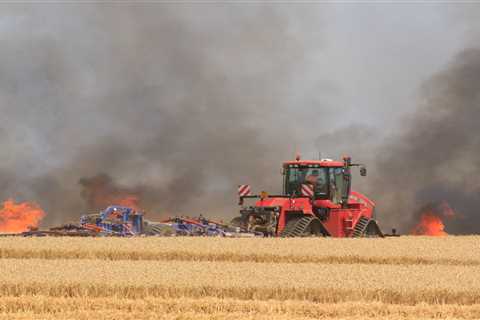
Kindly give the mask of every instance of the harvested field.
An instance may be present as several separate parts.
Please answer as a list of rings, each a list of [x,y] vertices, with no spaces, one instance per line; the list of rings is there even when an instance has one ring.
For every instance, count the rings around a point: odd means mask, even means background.
[[[131,239],[109,238],[0,238],[0,319],[88,319],[146,319],[288,319],[329,318],[356,319],[370,317],[401,319],[428,318],[480,318],[480,252],[478,245],[480,237],[406,237],[387,239],[234,239],[206,238],[137,238]]]
[[[257,262],[316,263],[351,264],[364,263],[404,265],[424,264],[447,265],[480,265],[479,236],[450,237],[408,237],[377,239],[329,239],[295,238],[288,239],[278,238],[255,239],[193,238],[186,237],[170,238],[57,238],[33,238],[11,237],[0,238],[0,258],[28,259],[32,258],[49,259],[90,259],[113,260],[151,260]]]

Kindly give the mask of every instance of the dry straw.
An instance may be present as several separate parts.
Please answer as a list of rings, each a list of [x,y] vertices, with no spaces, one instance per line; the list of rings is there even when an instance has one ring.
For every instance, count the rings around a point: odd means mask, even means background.
[[[146,238],[124,239],[109,238],[91,239],[61,238],[0,238],[0,319],[89,319],[259,319],[360,318],[371,317],[398,319],[435,318],[480,318],[480,252],[477,248],[479,237],[451,237],[439,238],[404,237],[395,239],[228,239],[206,238]]]

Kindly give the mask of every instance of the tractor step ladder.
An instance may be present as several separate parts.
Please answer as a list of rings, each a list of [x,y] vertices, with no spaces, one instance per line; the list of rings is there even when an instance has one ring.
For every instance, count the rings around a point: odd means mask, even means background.
[[[360,237],[363,235],[370,220],[369,218],[362,216],[358,221],[354,228],[353,235],[351,236],[356,237]]]
[[[348,219],[344,219],[344,229],[348,232],[346,233],[350,233],[353,229],[353,219],[351,218],[346,218]]]

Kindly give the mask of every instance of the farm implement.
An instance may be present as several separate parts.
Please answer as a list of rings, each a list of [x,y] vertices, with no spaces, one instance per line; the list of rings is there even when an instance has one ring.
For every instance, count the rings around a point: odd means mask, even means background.
[[[2,236],[76,236],[80,237],[85,236],[112,236],[121,237],[144,236],[194,236],[217,237],[237,237],[262,236],[262,233],[245,233],[237,228],[233,228],[221,222],[207,219],[201,215],[195,218],[187,217],[175,217],[167,219],[161,222],[154,222],[144,219],[144,214],[129,207],[112,205],[97,214],[81,215],[79,224],[68,224],[46,230],[42,230],[32,229],[28,231],[17,234],[6,234]]]
[[[87,230],[101,234],[123,236],[133,236],[142,234],[144,225],[143,220],[143,213],[138,212],[131,208],[122,206],[110,206],[98,214],[81,216],[80,221],[80,226]]]

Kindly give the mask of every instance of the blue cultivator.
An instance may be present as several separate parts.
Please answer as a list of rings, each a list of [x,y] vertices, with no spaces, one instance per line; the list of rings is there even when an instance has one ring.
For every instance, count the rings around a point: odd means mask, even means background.
[[[128,207],[118,206],[110,206],[96,215],[87,215],[81,216],[80,221],[81,226],[86,229],[91,230],[97,233],[108,235],[127,236],[140,235],[143,231],[143,213],[135,211],[134,209]]]
[[[228,236],[227,226],[204,218],[201,215],[199,218],[179,217],[171,218],[162,222],[169,224],[175,229],[176,235],[191,236],[219,236],[221,237]]]
[[[263,233],[255,232],[246,232],[237,227],[227,225],[222,222],[213,221],[205,218],[201,215],[197,218],[183,217],[179,217],[171,218],[161,222],[157,222],[144,220],[143,213],[129,207],[113,205],[97,214],[81,215],[79,224],[67,224],[45,230],[31,230],[17,234],[8,234],[8,236],[79,236],[83,237],[108,236],[118,236],[122,237],[135,236],[206,236],[229,237],[246,237],[263,236]]]

